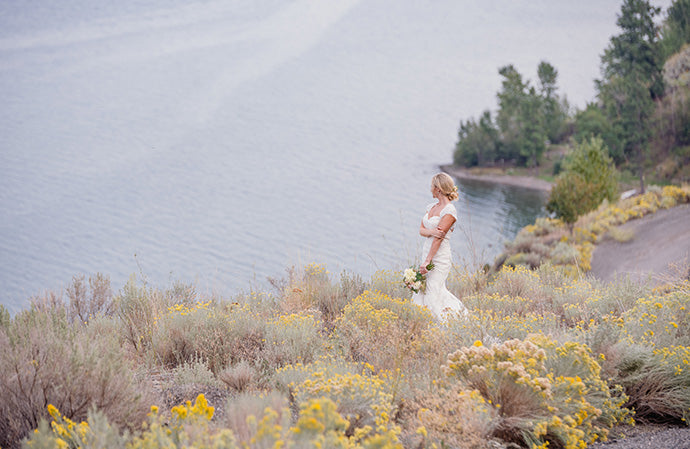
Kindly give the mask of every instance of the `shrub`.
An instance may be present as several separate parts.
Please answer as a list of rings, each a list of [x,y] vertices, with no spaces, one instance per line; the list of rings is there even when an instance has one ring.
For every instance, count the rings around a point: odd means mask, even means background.
[[[690,346],[690,293],[681,291],[672,291],[662,295],[652,295],[638,299],[636,305],[622,315],[625,325],[625,332],[631,342],[641,343],[660,348],[680,345],[685,346]]]
[[[349,301],[363,293],[365,289],[365,285],[362,279],[359,275],[343,271],[340,276],[339,284],[331,285],[323,281],[321,290],[312,287],[312,294],[317,308],[320,312],[327,327],[331,329],[335,320],[340,314]],[[319,271],[307,270],[305,273],[305,283],[312,284],[319,279]]]
[[[50,426],[44,418],[40,422],[38,427],[23,447],[35,449],[59,449],[70,448],[99,449],[103,448],[112,449],[126,449],[127,437],[120,434],[119,429],[111,424],[103,413],[92,409],[88,412],[87,420],[77,423],[62,415],[57,408],[49,404],[48,409],[52,419]]]
[[[309,449],[325,448],[342,449],[403,449],[397,438],[400,431],[397,427],[388,425],[387,417],[383,416],[377,421],[375,428],[369,427],[360,430],[353,435],[347,435],[346,431],[348,423],[337,411],[335,403],[327,398],[311,399],[301,405],[295,425],[289,428],[279,422],[280,415],[270,407],[264,411],[262,419],[258,420],[250,416],[248,420],[251,427],[253,436],[250,440],[249,444],[242,447],[257,448],[294,447]]]
[[[630,220],[652,213],[662,207],[671,207],[678,204],[690,201],[690,186],[667,186],[663,188],[651,186],[645,194],[624,199],[614,203],[605,198],[597,209],[578,217],[575,223],[568,220],[577,218],[575,212],[578,206],[570,196],[574,196],[580,187],[563,185],[560,193],[558,182],[551,194],[560,195],[558,201],[564,208],[565,212],[573,212],[571,218],[562,220],[545,218],[536,219],[535,224],[524,227],[517,235],[514,241],[506,245],[506,251],[496,259],[493,270],[497,271],[504,263],[515,265],[524,264],[534,268],[546,262],[562,266],[565,273],[572,277],[578,277],[591,269],[591,260],[594,246],[608,231],[619,240],[626,240],[632,236],[616,232],[616,227]],[[570,227],[570,234],[565,227],[566,222]]]
[[[318,310],[327,328],[332,328],[332,324],[349,300],[361,294],[365,288],[361,276],[343,271],[340,276],[340,282],[336,284],[331,282],[330,274],[323,265],[313,263],[306,266],[298,273],[294,268],[288,271],[289,279],[281,281],[272,280],[273,284],[281,290],[282,294],[281,307],[283,314],[297,313]]]
[[[550,255],[550,260],[552,264],[557,265],[563,265],[576,264],[579,256],[579,253],[575,247],[566,243],[566,242],[559,241],[552,249]]]
[[[97,414],[90,414],[88,420],[77,423],[61,415],[53,406],[49,405],[53,419],[50,428],[44,420],[36,433],[32,434],[26,446],[43,449],[63,449],[67,447],[150,449],[164,448],[235,449],[243,448],[262,449],[281,447],[363,449],[402,449],[398,436],[401,429],[390,425],[388,418],[383,413],[377,420],[375,426],[361,429],[353,435],[346,435],[348,422],[337,412],[335,403],[327,398],[313,399],[301,405],[294,426],[290,427],[287,414],[277,412],[269,406],[259,414],[247,416],[247,437],[238,443],[231,429],[217,429],[211,422],[215,409],[209,406],[204,396],[199,394],[193,405],[190,401],[172,408],[169,417],[159,414],[157,407],[152,406],[147,427],[141,434],[119,436],[109,423]]]
[[[293,312],[300,312],[317,309],[319,300],[324,297],[329,297],[336,294],[336,288],[330,283],[330,274],[324,265],[313,263],[307,265],[298,271],[293,268],[288,271],[288,280],[280,282],[283,296],[280,305],[283,313],[289,314]]]
[[[168,448],[182,448],[191,447],[202,449],[220,447],[231,449],[237,449],[234,436],[229,430],[214,431],[209,422],[214,414],[214,408],[209,406],[203,394],[196,398],[194,405],[188,400],[185,405],[174,406],[171,410],[171,420],[166,419],[159,414],[157,407],[152,407],[148,426],[142,434],[136,437],[128,444],[128,448],[133,449]]]
[[[518,253],[511,256],[505,261],[505,265],[510,267],[514,267],[519,265],[523,265],[533,269],[541,265],[542,258],[539,254],[529,253]]]
[[[239,363],[227,367],[219,373],[218,377],[229,389],[239,392],[243,392],[250,389],[252,385],[256,382],[258,375],[255,369],[247,361],[240,361]]]
[[[520,232],[523,232],[531,234],[542,237],[550,235],[554,233],[558,233],[562,228],[562,221],[553,218],[545,217],[537,217],[534,224],[525,226]]]
[[[619,175],[612,160],[609,156],[607,147],[601,138],[592,136],[589,140],[584,140],[576,144],[574,149],[567,157],[564,164],[566,172],[575,173],[580,175],[587,185],[592,186],[591,193],[592,208],[597,208],[603,200],[614,201],[618,198],[618,183]]]
[[[532,246],[536,244],[539,241],[537,236],[529,232],[523,232],[525,233],[520,233],[515,237],[514,241],[506,244],[506,248],[514,252],[521,253],[527,253],[531,252]]]
[[[215,377],[213,373],[203,361],[199,360],[193,360],[195,361],[185,362],[173,369],[173,382],[177,385],[195,384],[216,387],[220,386],[219,380]]]
[[[670,185],[668,186],[664,186],[662,190],[662,197],[667,198],[673,202],[672,205],[686,203],[690,202],[690,189],[686,188],[682,188],[677,186]]]
[[[571,172],[565,172],[559,176],[555,184],[552,188],[550,194],[546,207],[548,211],[553,213],[559,218],[569,225],[574,224],[578,217],[593,209],[599,204],[595,202],[596,194],[594,189],[594,185],[588,183],[580,174]]]
[[[151,340],[152,349],[155,360],[167,367],[172,367],[202,359],[214,374],[231,363],[255,359],[265,346],[266,322],[250,310],[247,304],[229,304],[224,307],[206,301],[191,305],[177,304],[168,308],[167,312],[156,318]]]
[[[633,239],[634,235],[634,231],[627,229],[623,229],[619,227],[611,227],[608,231],[608,235],[614,240],[620,243],[624,243],[628,242]]]
[[[392,369],[401,368],[406,360],[414,358],[425,344],[426,331],[433,321],[431,313],[425,308],[420,307],[405,299],[397,299],[381,293],[368,291],[351,301],[344,309],[342,316],[336,320],[333,339],[337,345],[356,361],[368,362],[381,369]],[[391,343],[382,345],[382,341]]]
[[[111,316],[115,310],[109,278],[100,273],[88,278],[88,290],[85,283],[85,275],[74,276],[71,284],[67,289],[67,295],[69,299],[69,312],[72,319],[85,323],[95,316],[100,315]]]
[[[305,364],[297,363],[293,365],[287,365],[276,370],[276,383],[279,390],[283,391],[287,394],[294,396],[294,388],[302,383],[311,377],[313,373],[319,373],[326,378],[338,375],[343,375],[354,372],[366,372],[365,368],[372,372],[374,368],[361,363],[349,362],[341,358],[330,357],[323,357],[310,364]]]
[[[402,281],[403,275],[403,270],[377,270],[372,276],[369,290],[375,292],[379,292],[394,298],[410,298],[412,293],[404,284]]]
[[[283,368],[280,375],[284,382],[288,379],[304,379],[298,382],[292,381],[287,385],[294,400],[294,404],[304,404],[319,398],[329,398],[337,407],[338,413],[347,420],[346,433],[350,436],[375,427],[380,420],[394,415],[396,408],[393,391],[394,387],[394,380],[389,373],[374,374],[369,366],[354,365],[347,369],[344,365],[320,362],[315,364],[290,366]]]
[[[447,280],[447,287],[456,297],[464,299],[467,296],[483,292],[487,285],[490,276],[489,271],[490,269],[488,265],[483,269],[474,271],[455,269],[451,270],[450,274]]]
[[[270,422],[284,430],[278,433],[279,437],[283,437],[290,425],[291,415],[288,399],[280,393],[273,391],[259,396],[247,393],[241,393],[228,399],[225,406],[226,412],[224,416],[219,419],[218,426],[230,429],[235,436],[240,446],[256,447],[256,437],[257,423],[266,423]],[[254,444],[250,442],[255,439]]]
[[[270,293],[253,290],[248,293],[244,293],[238,294],[228,300],[222,300],[212,301],[217,305],[224,308],[240,306],[252,311],[254,317],[267,317],[275,315],[277,310],[281,307],[281,299],[280,297]]]
[[[493,426],[497,421],[497,409],[487,402],[485,398],[476,390],[466,390],[461,383],[457,382],[437,382],[428,390],[418,390],[413,404],[414,414],[410,420],[410,424],[403,434],[408,447],[448,447],[470,449],[494,447],[489,441],[494,430]]]
[[[530,445],[542,445],[549,442],[569,448],[579,447],[579,442],[590,443],[600,438],[605,438],[609,428],[626,416],[619,407],[624,399],[613,398],[608,386],[600,377],[600,368],[587,347],[576,343],[566,343],[560,346],[546,337],[534,336],[525,340],[511,340],[489,348],[478,343],[471,347],[465,347],[449,356],[445,369],[448,376],[457,378],[471,389],[477,389],[487,401],[495,407],[499,417],[493,433],[506,441]]]
[[[146,412],[145,405],[153,401],[150,387],[136,377],[116,337],[111,334],[97,334],[90,331],[89,326],[72,327],[63,310],[51,311],[39,311],[34,309],[19,313],[6,328],[0,330],[0,391],[0,447],[16,447],[20,439],[37,427],[41,418],[47,418],[46,404],[51,403],[58,407],[69,419],[80,420],[85,418],[90,407],[95,407],[104,412],[112,422],[124,427],[135,427],[142,423]]]
[[[486,290],[487,294],[498,294],[499,296],[518,297],[525,297],[542,296],[539,292],[541,288],[540,284],[539,275],[535,272],[528,269],[524,266],[518,265],[513,267],[506,264],[488,285]]]
[[[87,421],[77,423],[65,417],[52,405],[47,406],[53,419],[49,428],[44,420],[38,431],[31,436],[26,446],[50,449],[62,449],[70,447],[91,448],[123,448],[136,449],[181,448],[193,447],[200,449],[222,448],[231,449],[239,449],[230,430],[216,430],[209,424],[215,409],[209,406],[203,394],[199,395],[192,406],[191,400],[172,408],[169,417],[160,415],[157,407],[151,407],[148,424],[143,432],[135,436],[128,435],[119,436],[116,430],[99,413],[90,413]]]
[[[459,346],[467,346],[478,340],[487,345],[497,342],[518,338],[523,339],[532,334],[539,333],[555,336],[563,335],[567,331],[560,316],[548,311],[537,312],[528,310],[520,313],[512,313],[497,309],[489,308],[472,311],[467,319],[449,320],[443,331],[445,335],[450,336],[449,340],[455,343],[455,347],[449,346],[453,351]]]
[[[312,315],[305,313],[278,316],[267,323],[265,338],[266,342],[263,358],[274,369],[286,364],[301,363],[309,363],[323,354],[325,350],[325,340],[320,331],[323,324]]]
[[[629,398],[625,406],[634,410],[636,420],[643,422],[687,422],[690,417],[690,346],[672,346],[655,349],[638,345],[629,345],[617,366],[619,372],[616,381],[622,385]]]
[[[0,328],[7,328],[10,326],[11,320],[10,314],[8,310],[3,306],[5,305],[0,304]]]
[[[137,285],[136,279],[133,275],[115,299],[116,312],[122,327],[121,333],[124,340],[129,343],[137,353],[144,354],[147,349],[151,347],[151,339],[153,332],[155,317],[161,314],[167,307],[162,296],[158,292]]]
[[[343,432],[346,428],[347,422],[336,410],[335,404],[329,398],[311,399],[301,406],[300,415],[295,426],[291,430],[291,435],[298,447],[315,449],[320,448],[367,449],[403,449],[398,438],[400,430],[397,426],[390,425],[389,416],[382,412],[377,419],[374,426],[368,426],[358,430],[351,436]]]

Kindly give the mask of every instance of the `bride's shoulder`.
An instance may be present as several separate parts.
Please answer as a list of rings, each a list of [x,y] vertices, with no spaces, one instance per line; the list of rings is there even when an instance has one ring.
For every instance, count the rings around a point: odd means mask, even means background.
[[[425,210],[427,211],[425,212],[429,212],[430,211],[432,207],[433,207],[438,203],[431,203],[427,205]]]
[[[447,214],[451,215],[457,219],[457,211],[455,207],[452,203],[448,203],[441,212],[440,215],[442,216]]]

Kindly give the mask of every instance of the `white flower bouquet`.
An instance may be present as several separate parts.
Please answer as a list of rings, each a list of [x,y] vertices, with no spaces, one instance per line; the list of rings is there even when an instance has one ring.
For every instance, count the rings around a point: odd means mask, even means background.
[[[424,292],[426,287],[426,276],[420,272],[420,270],[414,267],[410,267],[403,272],[403,281],[406,287],[413,291],[415,293]],[[426,266],[427,271],[431,271],[434,267],[434,263],[431,263]]]

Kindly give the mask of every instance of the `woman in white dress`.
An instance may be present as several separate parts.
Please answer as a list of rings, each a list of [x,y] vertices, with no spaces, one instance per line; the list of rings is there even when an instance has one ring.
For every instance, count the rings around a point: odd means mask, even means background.
[[[467,314],[467,310],[459,299],[452,294],[446,287],[445,283],[452,266],[452,257],[449,239],[457,219],[457,210],[451,202],[458,199],[457,189],[452,178],[443,172],[432,177],[431,192],[437,202],[428,205],[420,226],[419,234],[425,238],[423,249],[424,260],[420,268],[420,272],[426,275],[426,290],[412,295],[413,302],[421,306],[425,306],[440,320],[445,318],[449,313],[453,314],[458,313]],[[429,263],[434,263],[434,268],[427,272],[426,267]]]

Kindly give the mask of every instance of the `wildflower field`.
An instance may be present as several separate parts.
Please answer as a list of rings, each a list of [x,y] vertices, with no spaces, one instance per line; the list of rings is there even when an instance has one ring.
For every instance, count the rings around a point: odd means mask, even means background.
[[[76,277],[65,293],[33,298],[31,307],[12,317],[0,308],[0,446],[4,448],[374,448],[580,448],[604,439],[617,424],[647,421],[683,424],[690,418],[690,282],[685,274],[660,287],[629,282],[601,283],[586,275],[591,249],[601,235],[626,220],[690,200],[690,188],[667,187],[612,205],[605,204],[579,221],[571,231],[557,220],[541,220],[523,230],[509,247],[501,267],[494,271],[454,269],[447,285],[469,308],[469,314],[438,323],[427,310],[412,304],[402,280],[402,269],[377,272],[368,280],[346,272],[334,275],[317,263],[289,270],[284,280],[273,280],[274,291],[240,293],[228,299],[198,295],[193,285],[176,284],[167,289],[152,288],[134,278],[114,294],[106,276]]]

